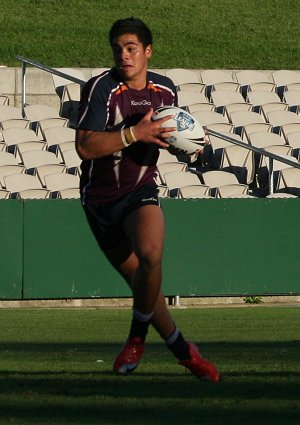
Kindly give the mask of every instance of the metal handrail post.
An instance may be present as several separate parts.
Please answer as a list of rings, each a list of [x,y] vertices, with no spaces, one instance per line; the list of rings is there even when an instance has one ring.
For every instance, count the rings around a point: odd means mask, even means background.
[[[24,119],[25,117],[25,113],[26,95],[26,69],[27,63],[26,65],[25,61],[22,61],[22,115]]]
[[[269,194],[273,194],[274,190],[274,177],[273,162],[273,158],[269,157]]]

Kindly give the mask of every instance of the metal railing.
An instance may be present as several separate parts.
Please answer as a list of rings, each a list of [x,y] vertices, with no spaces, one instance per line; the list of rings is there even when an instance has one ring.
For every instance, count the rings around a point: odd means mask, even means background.
[[[213,130],[208,130],[209,135],[211,135],[254,152],[260,155],[267,157],[269,160],[269,165],[268,169],[269,173],[269,192],[271,195],[274,191],[274,161],[278,161],[292,167],[300,169],[300,163],[294,162],[293,161],[273,153],[269,152],[246,143],[235,139],[227,135],[217,132]],[[44,71],[58,76],[66,79],[72,82],[79,84],[81,87],[86,84],[86,81],[82,80],[53,68],[23,57],[18,55],[15,57],[22,62],[22,112],[24,115],[24,108],[26,104],[26,71],[27,65],[31,65]]]

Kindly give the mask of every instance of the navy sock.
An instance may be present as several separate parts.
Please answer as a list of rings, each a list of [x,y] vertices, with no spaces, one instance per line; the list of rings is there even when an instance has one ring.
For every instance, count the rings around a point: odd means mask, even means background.
[[[181,333],[175,327],[175,329],[172,333],[166,340],[167,345],[168,347],[173,353],[178,360],[186,360],[190,358],[189,350],[189,346],[185,339],[183,337]]]
[[[143,314],[136,310],[133,311],[133,316],[130,329],[129,338],[139,337],[140,338],[144,341],[145,341],[146,337],[153,313],[147,314],[148,315]]]

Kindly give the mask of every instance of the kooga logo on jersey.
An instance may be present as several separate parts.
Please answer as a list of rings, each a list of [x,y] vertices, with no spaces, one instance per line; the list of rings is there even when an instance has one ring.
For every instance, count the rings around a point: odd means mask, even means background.
[[[131,102],[131,106],[136,106],[147,105],[151,105],[151,102],[147,101],[148,100],[143,100],[139,102],[137,101],[132,100]]]

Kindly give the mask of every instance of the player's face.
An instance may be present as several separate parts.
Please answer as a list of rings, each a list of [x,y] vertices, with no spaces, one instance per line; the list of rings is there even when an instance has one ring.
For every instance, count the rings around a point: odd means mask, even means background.
[[[118,70],[128,84],[133,87],[140,89],[144,87],[146,83],[146,76],[148,64],[148,61],[152,54],[152,46],[150,45],[145,48],[138,38],[136,34],[125,34],[115,39],[112,47],[114,56],[115,64]]]

